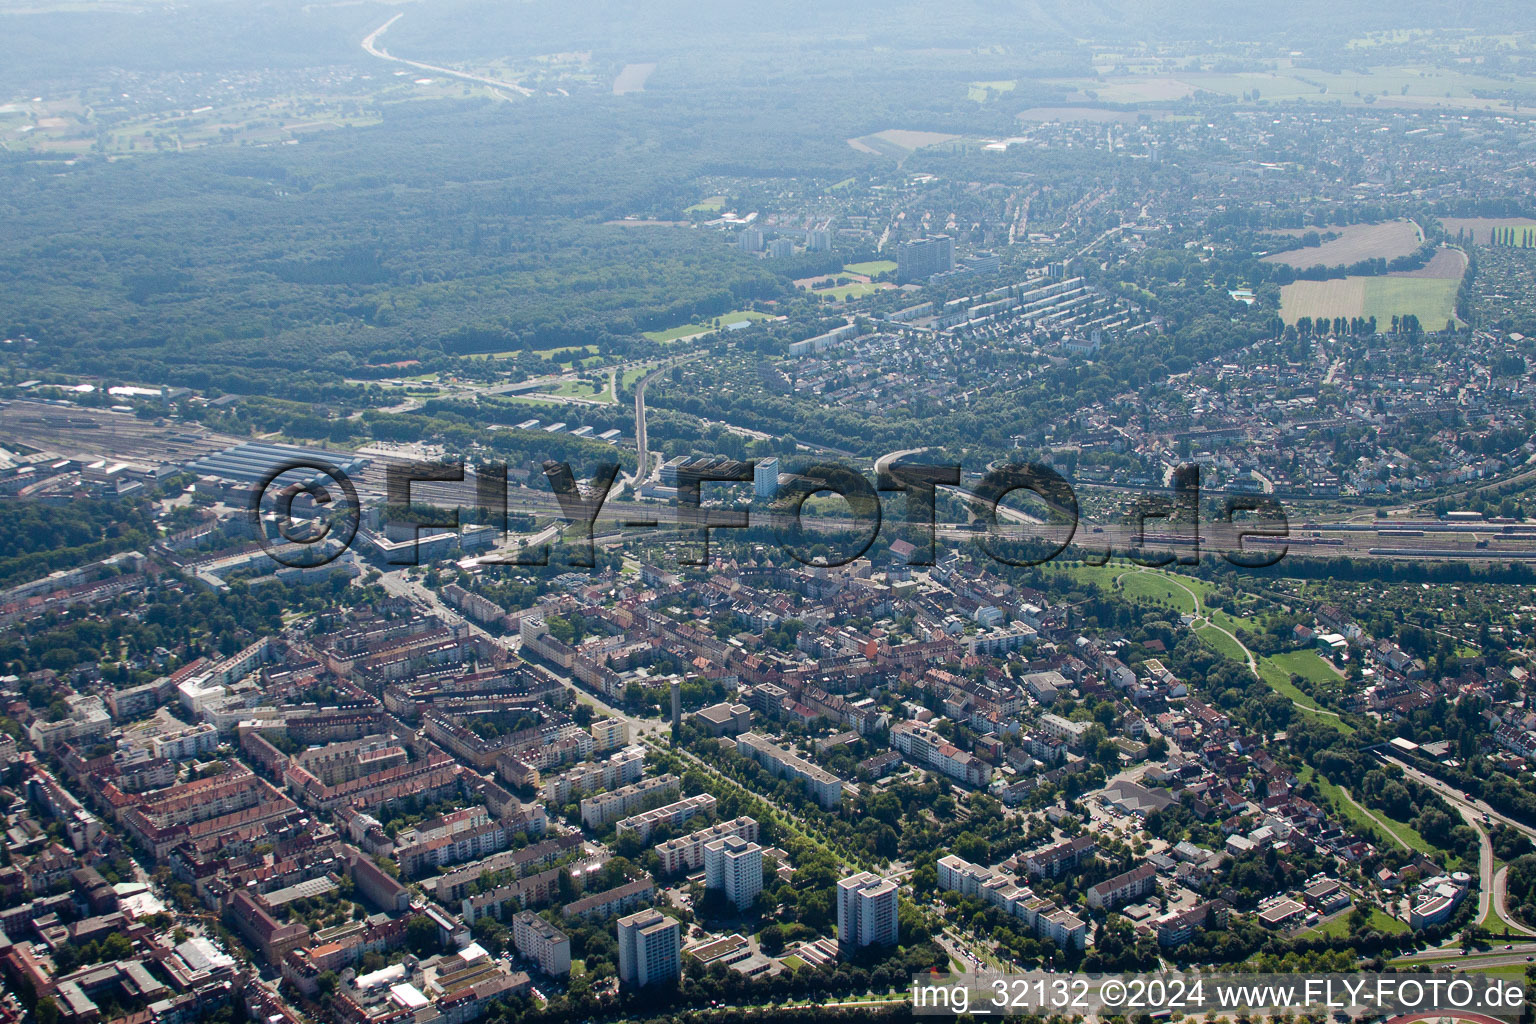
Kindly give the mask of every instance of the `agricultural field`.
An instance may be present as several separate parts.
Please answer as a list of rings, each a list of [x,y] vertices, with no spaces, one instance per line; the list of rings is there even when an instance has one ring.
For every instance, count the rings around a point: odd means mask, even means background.
[[[1466,256],[1455,250],[1442,250],[1421,270],[1372,277],[1354,276],[1318,281],[1298,281],[1281,288],[1281,316],[1289,324],[1301,317],[1374,317],[1380,326],[1390,325],[1393,316],[1415,315],[1425,330],[1438,330],[1455,317],[1455,300],[1466,265]]]
[[[727,313],[706,322],[691,323],[660,331],[644,332],[644,336],[650,340],[664,343],[709,333],[734,324],[755,320],[772,319],[772,315],[751,310],[740,310]]]
[[[1273,70],[1229,73],[1180,70],[1173,73],[1109,73],[1096,78],[1050,79],[1046,82],[1076,90],[1067,97],[1074,102],[1131,103],[1166,103],[1208,93],[1260,102],[1305,101],[1398,108],[1462,110],[1512,110],[1510,101],[1483,97],[1536,84],[1528,78],[1504,79],[1427,65],[1386,65],[1335,73],[1291,66],[1289,61],[1278,61]]]
[[[1431,279],[1400,277],[1370,278],[1366,290],[1365,304],[1361,316],[1375,317],[1378,324],[1389,324],[1393,315],[1415,315],[1426,330],[1441,330],[1448,321],[1455,320],[1455,301],[1460,279]]]
[[[1449,247],[1441,247],[1424,267],[1416,270],[1393,272],[1387,276],[1395,278],[1446,279],[1460,281],[1468,266],[1469,260],[1465,252],[1460,249]]]
[[[1412,254],[1422,242],[1422,232],[1412,221],[1401,220],[1377,224],[1356,224],[1337,229],[1339,237],[1314,246],[1264,256],[1262,262],[1288,265],[1297,269],[1319,266],[1347,266],[1371,258],[1391,259]]]
[[[1300,281],[1284,286],[1281,291],[1281,317],[1288,323],[1294,323],[1301,317],[1366,317],[1367,298],[1366,293],[1367,285],[1380,279],[1355,276],[1321,281]],[[1371,303],[1379,308],[1382,304],[1379,300]],[[1434,323],[1421,317],[1421,323]]]
[[[952,141],[961,136],[941,132],[895,129],[890,129],[876,133],[847,140],[849,145],[861,152],[903,159],[919,149]]]
[[[1536,220],[1524,218],[1442,218],[1441,223],[1448,236],[1453,239],[1483,245],[1492,244],[1492,234],[1495,229],[1505,230],[1514,229],[1517,238],[1523,241],[1530,235],[1533,240],[1521,247],[1531,247],[1536,244]]]
[[[1019,113],[1018,119],[1023,122],[1101,122],[1134,123],[1138,116],[1130,111],[1088,107],[1060,107],[1042,106],[1029,108]]]
[[[625,65],[615,79],[612,86],[613,95],[622,95],[644,91],[646,82],[658,66],[654,63],[636,63]]]

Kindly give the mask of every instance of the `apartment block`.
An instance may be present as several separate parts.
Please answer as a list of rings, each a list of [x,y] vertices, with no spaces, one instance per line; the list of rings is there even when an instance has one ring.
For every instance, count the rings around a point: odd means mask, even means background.
[[[655,846],[654,849],[661,861],[661,871],[663,875],[672,875],[701,868],[705,862],[704,845],[719,839],[735,836],[754,843],[759,839],[759,823],[751,816],[741,816],[733,820],[717,823],[707,828],[668,840]]]
[[[644,774],[644,749],[638,746],[621,749],[599,763],[579,765],[547,781],[544,787],[544,797],[557,807],[563,806],[578,796],[603,790],[609,790],[638,782]]]
[[[568,975],[571,970],[570,940],[562,931],[530,911],[522,910],[513,917],[513,942],[519,955],[538,964],[539,970],[546,975],[553,977]]]
[[[1152,864],[1145,862],[1135,868],[1090,887],[1087,893],[1087,904],[1094,909],[1102,909],[1140,898],[1154,891],[1156,884],[1156,870]]]
[[[1090,836],[1080,836],[1073,839],[1022,855],[1020,861],[1031,877],[1056,877],[1094,855],[1097,850],[1096,841]]]
[[[967,752],[960,750],[933,730],[917,722],[908,721],[897,723],[890,728],[890,745],[912,762],[933,770],[939,771],[964,784],[984,787],[990,780],[992,772],[991,766]]]
[[[836,776],[799,756],[776,745],[757,733],[747,732],[737,737],[735,742],[739,753],[755,761],[776,776],[791,778],[801,782],[823,808],[830,809],[840,806],[842,795],[842,781]]]
[[[681,975],[681,930],[678,922],[654,909],[647,909],[620,919],[617,924],[619,955],[619,976],[622,984],[633,987],[643,987],[655,984],[675,983]]]
[[[654,778],[635,783],[610,792],[598,794],[581,801],[581,815],[583,824],[589,828],[598,829],[633,814],[645,805],[680,793],[680,777],[669,773]]]
[[[869,945],[894,945],[898,939],[898,897],[896,883],[867,872],[862,872],[838,881],[837,890],[838,943],[845,955]]]
[[[717,801],[711,794],[700,794],[642,812],[619,821],[616,828],[619,833],[635,832],[642,843],[648,841],[654,828],[662,823],[677,828],[700,813],[713,811]]]
[[[980,900],[1021,921],[1039,937],[1053,942],[1065,948],[1085,948],[1088,926],[1080,918],[1050,900],[1038,896],[1029,888],[1002,871],[975,865],[955,855],[948,855],[937,861],[939,888]]]
[[[749,907],[762,890],[763,874],[763,850],[761,846],[736,836],[729,836],[711,841],[704,846],[706,882],[706,889],[722,891],[729,902],[739,910]]]

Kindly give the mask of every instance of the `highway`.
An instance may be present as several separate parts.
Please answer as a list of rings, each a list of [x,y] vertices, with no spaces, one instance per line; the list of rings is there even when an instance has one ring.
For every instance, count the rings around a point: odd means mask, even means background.
[[[1433,790],[1455,808],[1480,836],[1479,872],[1481,888],[1477,921],[1484,919],[1491,904],[1512,930],[1536,936],[1536,931],[1516,922],[1508,910],[1506,867],[1493,871],[1493,853],[1483,819],[1500,822],[1536,841],[1536,829],[1501,814],[1484,801],[1469,797],[1449,784],[1383,751],[1376,751],[1378,758],[1397,766],[1408,776]]]
[[[637,462],[636,469],[629,482],[634,488],[649,478],[648,465],[649,456],[647,427],[644,402],[645,393],[649,384],[666,366],[662,366],[645,375],[637,384],[635,392],[634,425],[637,449]]]
[[[1494,821],[1505,824],[1536,841],[1536,829],[1504,815],[1482,800],[1470,797],[1449,784],[1383,751],[1376,751],[1377,757],[1402,769],[1406,774],[1437,792],[1453,805],[1471,808],[1479,815],[1485,815]]]
[[[704,353],[694,353],[664,363],[647,374],[637,382],[635,393],[635,432],[638,458],[636,472],[630,479],[631,485],[637,488],[654,475],[648,468],[649,455],[647,426],[645,411],[645,393],[649,383],[663,372],[692,359],[696,358]],[[656,473],[660,468],[659,458]]]
[[[513,90],[523,96],[533,96],[532,90],[515,83],[470,74],[453,69],[410,60],[394,56],[377,44],[378,39],[403,16],[403,12],[396,14],[361,40],[361,47],[372,56],[385,60],[399,63],[417,69],[499,89]]]

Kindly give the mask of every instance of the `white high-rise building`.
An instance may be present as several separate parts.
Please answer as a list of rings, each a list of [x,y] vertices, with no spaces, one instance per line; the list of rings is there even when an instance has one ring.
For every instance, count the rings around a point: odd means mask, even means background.
[[[754,471],[754,488],[756,496],[773,500],[778,494],[779,459],[775,457],[756,461]]]
[[[543,973],[552,977],[567,975],[571,972],[570,942],[568,937],[560,930],[528,910],[522,910],[513,917],[513,941],[518,953],[522,956],[537,963]]]
[[[681,933],[678,921],[652,908],[618,919],[617,936],[619,951],[619,976],[622,983],[635,988],[660,983],[674,983],[679,979],[681,971],[680,949]]]
[[[720,889],[738,911],[750,906],[762,889],[763,871],[763,848],[758,844],[733,835],[707,843],[704,848],[706,880],[706,889]]]
[[[866,945],[895,945],[898,940],[898,896],[896,883],[867,872],[862,872],[838,881],[838,938],[841,951],[847,955]]]

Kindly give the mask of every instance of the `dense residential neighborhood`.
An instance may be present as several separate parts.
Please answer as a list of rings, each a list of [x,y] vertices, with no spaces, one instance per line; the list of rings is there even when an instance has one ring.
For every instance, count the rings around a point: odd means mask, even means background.
[[[1209,972],[1536,980],[1536,35],[1523,5],[1181,3],[868,5],[340,4],[34,1],[0,10],[0,930],[0,1024],[736,1024],[992,1013],[952,1001],[988,985]],[[1387,1010],[1312,1001],[1302,1008],[1012,1007],[1041,1023],[1385,1021]]]

